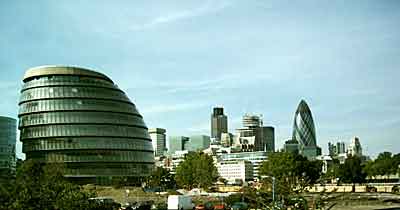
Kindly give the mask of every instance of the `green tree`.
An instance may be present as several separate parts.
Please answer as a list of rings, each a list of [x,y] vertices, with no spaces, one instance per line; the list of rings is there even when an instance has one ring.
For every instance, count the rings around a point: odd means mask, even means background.
[[[315,183],[319,179],[321,175],[322,163],[319,161],[310,161],[306,158],[300,155],[289,153],[274,153],[269,156],[268,160],[263,163],[260,169],[260,174],[261,176],[265,175],[275,177],[276,181],[276,189],[279,194],[285,195],[289,195],[296,191],[304,191],[305,188]],[[267,189],[271,189],[271,179],[263,179],[264,185]]]
[[[183,162],[179,164],[176,170],[175,179],[178,185],[187,189],[191,189],[196,187],[201,188],[206,188],[212,185],[212,183],[216,181],[219,175],[218,174],[217,169],[214,165],[212,157],[204,153],[200,152],[189,152],[186,156]]]
[[[80,186],[70,183],[63,177],[62,172],[63,168],[58,164],[54,164],[44,165],[38,162],[27,160],[17,170],[16,180],[10,181],[6,187],[8,192],[5,197],[6,201],[2,200],[0,209],[13,209],[36,210],[52,210],[57,209],[61,210],[84,209],[91,209],[96,208],[88,201],[88,197],[94,196],[81,190]],[[4,199],[4,184],[0,189],[1,199]]]
[[[146,184],[151,187],[160,187],[164,189],[170,189],[174,188],[175,184],[174,176],[166,169],[161,167],[157,167],[152,171],[151,176],[148,177],[147,180]]]
[[[353,183],[353,184],[357,183],[361,183],[365,182],[366,175],[363,169],[362,163],[360,158],[356,156],[349,156],[345,161],[345,163],[340,166],[339,173],[339,177],[341,182],[348,183]]]

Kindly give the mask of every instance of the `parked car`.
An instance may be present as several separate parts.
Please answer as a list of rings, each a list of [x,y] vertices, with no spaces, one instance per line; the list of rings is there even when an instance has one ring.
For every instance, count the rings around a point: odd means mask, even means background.
[[[199,204],[195,206],[195,210],[205,210],[205,206],[203,204]]]

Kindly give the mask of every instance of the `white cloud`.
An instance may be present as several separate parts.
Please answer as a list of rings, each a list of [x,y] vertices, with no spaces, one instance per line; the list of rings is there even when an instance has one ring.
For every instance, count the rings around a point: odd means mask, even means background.
[[[227,1],[214,1],[210,0],[201,6],[193,9],[189,9],[180,11],[177,12],[159,16],[153,19],[148,22],[138,25],[133,26],[131,29],[134,30],[142,30],[164,24],[174,22],[185,19],[192,18],[205,15],[210,13],[219,11],[225,8],[231,4]]]

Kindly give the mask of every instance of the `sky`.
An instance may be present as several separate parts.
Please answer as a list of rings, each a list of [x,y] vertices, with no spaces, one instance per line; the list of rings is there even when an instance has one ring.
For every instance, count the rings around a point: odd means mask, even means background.
[[[165,1],[101,1],[97,0],[77,1],[61,0],[47,1],[1,0],[0,8],[0,115],[18,118],[18,98],[24,72],[29,68],[42,65],[68,65],[86,67],[106,74],[122,89],[137,106],[148,127],[161,127],[167,129],[167,135],[179,135],[210,134],[210,117],[213,106],[223,106],[228,117],[229,130],[233,133],[241,126],[241,118],[245,113],[262,114],[266,125],[275,126],[277,148],[281,148],[285,140],[291,138],[294,114],[301,99],[306,100],[313,114],[318,144],[327,152],[327,143],[341,141],[348,143],[354,135],[359,137],[365,153],[373,157],[384,151],[400,153],[399,135],[400,131],[400,1],[392,0],[321,1],[217,0],[201,1],[197,0]],[[18,157],[23,157],[20,141],[17,143]]]

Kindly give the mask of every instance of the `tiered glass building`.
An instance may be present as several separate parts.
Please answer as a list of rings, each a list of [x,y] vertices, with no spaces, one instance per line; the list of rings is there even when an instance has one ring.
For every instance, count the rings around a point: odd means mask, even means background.
[[[87,183],[100,182],[105,179],[109,180],[115,177],[135,178],[149,175],[154,163],[154,157],[151,140],[146,126],[141,116],[135,106],[121,90],[115,85],[111,79],[100,73],[82,68],[59,66],[45,66],[29,69],[26,73],[23,80],[24,84],[21,91],[19,106],[19,119],[20,139],[23,144],[23,151],[26,155],[26,159],[32,159],[49,163],[64,163],[65,169],[65,176],[78,181]]]

